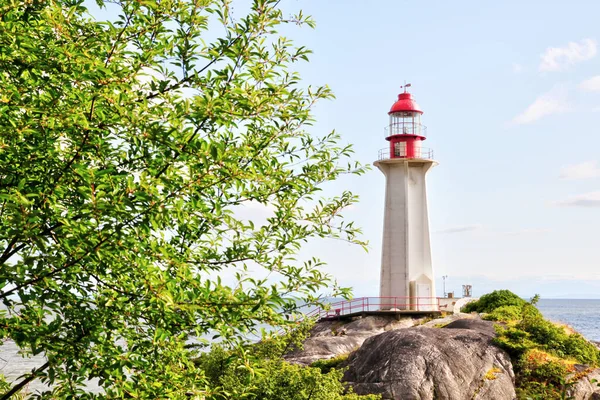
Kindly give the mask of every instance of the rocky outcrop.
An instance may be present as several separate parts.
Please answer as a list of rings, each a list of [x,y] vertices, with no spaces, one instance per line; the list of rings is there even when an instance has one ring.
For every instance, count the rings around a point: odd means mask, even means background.
[[[442,328],[447,329],[466,329],[473,330],[488,336],[492,338],[496,336],[496,331],[493,322],[489,321],[482,320],[478,318],[473,318],[471,319],[459,319],[449,323]]]
[[[459,314],[451,314],[441,318],[437,318],[415,325],[420,328],[439,328],[448,326],[452,322],[465,319],[469,320],[474,319],[480,319],[480,317],[476,314],[457,313]]]
[[[598,385],[600,382],[600,369],[591,369],[585,365],[576,365],[576,375],[583,375],[572,385],[567,390],[567,398],[575,400],[600,400],[600,388]]]
[[[509,400],[516,399],[514,371],[508,354],[491,342],[496,335],[495,322],[482,320],[479,315],[458,313],[441,318],[433,319],[404,317],[398,320],[396,316],[369,316],[351,321],[328,321],[317,323],[302,348],[284,357],[290,362],[308,365],[319,359],[327,359],[344,354],[352,354],[341,366],[347,367],[343,380],[359,394],[381,394],[384,399],[427,400],[431,399],[466,400],[480,399]],[[593,369],[583,365],[576,365],[576,370],[569,378],[577,380],[568,387],[566,397],[577,400],[600,400],[600,369]]]
[[[492,322],[477,320],[460,320],[449,324],[442,329],[409,328],[389,331],[369,338],[362,345],[348,360],[348,368],[343,379],[359,394],[381,394],[384,399],[447,399],[451,400],[478,399],[513,400],[516,396],[514,386],[514,375],[509,356],[502,350],[492,344],[492,339],[495,334]]]
[[[409,317],[398,320],[396,318],[384,316],[370,316],[347,322],[337,321],[325,321],[317,323],[311,331],[310,336],[303,344],[303,349],[292,352],[284,357],[289,362],[299,364],[308,365],[319,359],[327,359],[344,354],[348,354],[358,349],[363,343],[368,338],[390,330],[406,328],[422,322],[424,319],[414,319]]]
[[[323,321],[316,324],[311,331],[309,338],[303,343],[303,349],[292,352],[284,357],[288,362],[305,365],[309,365],[317,360],[332,358],[339,355],[348,354],[358,349],[363,343],[368,338],[390,330],[402,329],[417,326],[421,328],[437,328],[448,325],[454,321],[464,319],[471,319],[475,316],[469,314],[454,314],[445,317],[431,320],[422,317],[416,318],[406,316],[399,319],[395,316],[369,316],[351,321]]]

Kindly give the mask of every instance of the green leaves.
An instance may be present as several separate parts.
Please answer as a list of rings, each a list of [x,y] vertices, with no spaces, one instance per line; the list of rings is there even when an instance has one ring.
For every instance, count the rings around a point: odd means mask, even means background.
[[[305,130],[312,122],[311,109],[317,101],[333,97],[328,88],[303,88],[298,75],[288,69],[292,63],[308,59],[310,51],[277,34],[278,25],[289,23],[313,25],[303,13],[285,20],[276,0],[255,0],[247,15],[232,16],[230,0],[97,2],[118,17],[110,21],[98,21],[78,2],[56,0],[47,2],[10,2],[0,6],[0,283],[0,297],[10,313],[0,317],[1,338],[15,340],[25,353],[45,353],[49,365],[38,376],[53,387],[46,397],[83,397],[87,379],[98,378],[106,393],[99,397],[186,398],[212,392],[204,371],[193,363],[194,354],[187,344],[218,335],[223,342],[243,346],[265,325],[286,329],[298,321],[300,305],[315,303],[323,291],[338,291],[319,260],[298,260],[300,246],[311,238],[336,238],[360,244],[359,230],[341,217],[344,209],[358,200],[348,191],[331,198],[319,198],[322,185],[347,173],[362,174],[364,167],[350,162],[352,148],[339,146],[338,133],[316,137]],[[263,219],[247,213],[258,204],[269,212]]]
[[[282,357],[295,348],[301,347],[304,339],[308,336],[311,327],[311,323],[301,323],[292,331],[285,335],[268,335],[263,332],[262,340],[248,348],[228,348],[216,345],[208,352],[201,354],[195,361],[198,366],[206,372],[206,377],[214,389],[208,393],[206,398],[211,400],[237,398],[235,399],[246,399],[277,400],[281,399],[296,400],[348,400],[353,399],[374,400],[381,398],[377,395],[359,396],[346,389],[341,381],[344,370],[339,367],[341,359],[336,362],[324,362],[319,365],[304,366],[289,364]]]

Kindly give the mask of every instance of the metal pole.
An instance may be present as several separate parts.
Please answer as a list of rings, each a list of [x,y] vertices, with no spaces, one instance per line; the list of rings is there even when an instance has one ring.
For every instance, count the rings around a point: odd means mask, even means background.
[[[444,275],[443,277],[442,275],[443,281],[443,297],[445,298],[447,297],[446,286],[446,280],[448,277],[448,275]]]

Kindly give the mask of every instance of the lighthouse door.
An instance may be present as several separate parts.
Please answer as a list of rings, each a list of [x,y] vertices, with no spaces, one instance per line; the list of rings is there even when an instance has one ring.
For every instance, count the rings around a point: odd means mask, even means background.
[[[417,300],[418,308],[417,306],[418,311],[431,311],[432,309],[431,288],[429,284],[417,284]]]

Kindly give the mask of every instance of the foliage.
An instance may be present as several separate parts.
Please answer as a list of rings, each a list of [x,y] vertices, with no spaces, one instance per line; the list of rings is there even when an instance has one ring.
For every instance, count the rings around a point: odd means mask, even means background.
[[[522,312],[523,308],[519,306],[513,305],[504,305],[506,306],[501,306],[495,309],[491,312],[487,314],[485,314],[482,318],[486,320],[497,321],[514,321],[522,319]]]
[[[309,367],[291,364],[284,361],[276,346],[266,345],[259,343],[246,349],[247,354],[243,357],[238,354],[239,349],[227,349],[221,346],[213,346],[210,352],[202,354],[196,361],[199,367],[206,371],[210,386],[217,389],[206,399],[244,399],[277,400],[283,399],[296,400],[375,400],[381,397],[373,395],[359,396],[351,392],[347,393],[341,381],[343,370],[335,368],[332,363],[323,362],[320,366],[314,364]],[[243,360],[248,359],[253,360],[251,369]],[[336,366],[342,361],[346,357],[340,357]]]
[[[575,333],[570,334],[565,331],[564,327],[556,325],[540,316],[526,317],[516,327],[528,333],[530,338],[538,347],[551,353],[559,357],[566,358],[570,357],[582,363],[592,365],[599,365],[600,359],[600,353],[594,344],[588,341],[579,334]]]
[[[219,381],[213,383],[222,385],[223,390],[222,394],[212,397],[216,399],[227,398],[245,399],[276,400],[284,399],[295,400],[307,399],[316,400],[334,400],[349,399],[354,397],[367,400],[376,399],[376,396],[348,396],[344,394],[344,387],[340,381],[344,371],[333,369],[325,374],[321,373],[320,369],[290,364],[283,361],[270,361],[262,364],[255,375],[251,374],[246,370],[238,368],[227,369]]]
[[[329,373],[333,369],[339,369],[348,358],[349,354],[342,354],[329,359],[324,359],[318,360],[312,363],[311,366],[312,367],[320,369],[322,373]]]
[[[502,306],[513,306],[522,307],[527,302],[508,290],[498,290],[482,296],[481,298],[465,305],[462,309],[462,311],[468,313],[472,312],[485,313],[489,313]]]
[[[11,385],[8,381],[7,383],[5,376],[2,374],[0,374],[0,393],[4,393],[9,390],[10,390],[11,386]],[[24,393],[18,393],[10,397],[10,400],[22,400],[26,397]]]
[[[519,378],[517,381],[517,393],[519,398],[548,399],[560,399],[564,398],[566,391],[571,384],[572,380],[567,379],[568,375],[574,372],[573,362],[571,363],[538,350],[530,350],[521,356],[515,366],[515,368],[519,373]]]
[[[507,327],[497,326],[496,330],[498,334],[494,341],[499,346],[508,352],[512,359],[517,359],[530,349],[535,348],[536,343],[531,340],[528,333],[515,327]]]
[[[507,305],[498,307],[491,312],[483,315],[481,319],[511,323],[517,322],[525,318],[533,317],[538,318],[542,318],[542,315],[536,307],[530,303],[526,303],[521,306],[513,305]]]
[[[489,380],[494,380],[497,378],[496,374],[501,372],[503,371],[499,368],[494,366],[489,370],[488,370],[484,376],[484,379]]]
[[[564,326],[547,321],[535,306],[539,299],[538,295],[534,296],[530,302],[526,302],[511,292],[504,290],[494,292],[484,296],[473,307],[473,311],[486,312],[485,319],[502,322],[496,326],[498,335],[493,341],[508,352],[511,357],[516,374],[517,390],[518,398],[537,399],[560,399],[565,398],[567,390],[578,377],[573,375],[575,362],[596,366],[600,365],[600,353],[596,347],[579,334],[569,330]]]
[[[561,358],[578,360],[578,362],[595,366],[600,365],[600,353],[596,346],[577,333],[567,331],[563,326],[551,322],[545,319],[533,305],[525,305],[521,310],[521,319],[512,326],[504,327],[500,326],[496,328],[498,332],[495,342],[509,352],[513,358],[519,358],[532,349],[539,349]],[[508,313],[500,312],[501,306],[488,315],[499,316]],[[499,319],[497,320],[514,322],[514,313],[510,313],[510,319]]]
[[[0,6],[0,297],[9,313],[0,319],[0,340],[12,339],[26,355],[46,354],[48,362],[14,386],[15,393],[34,377],[53,386],[53,393],[41,397],[63,398],[84,397],[86,379],[98,379],[106,398],[201,398],[212,390],[204,371],[193,362],[196,355],[188,344],[191,339],[202,342],[213,336],[238,349],[239,362],[253,369],[244,351],[246,339],[266,324],[279,328],[293,326],[299,305],[318,302],[316,294],[327,288],[337,291],[318,259],[296,260],[301,244],[313,238],[335,238],[361,244],[357,229],[340,216],[343,209],[357,200],[349,191],[332,198],[319,198],[322,185],[347,173],[363,173],[363,166],[347,162],[352,148],[338,145],[339,136],[334,133],[314,137],[305,129],[312,124],[311,110],[316,102],[333,97],[328,87],[303,88],[293,65],[308,58],[309,50],[276,33],[285,24],[314,25],[306,15],[283,16],[278,0],[252,0],[245,14],[233,15],[234,3],[228,0],[96,0],[104,15],[115,16],[111,21],[94,20],[81,0],[5,1]],[[267,214],[265,218],[248,217],[248,210],[258,209]]]

